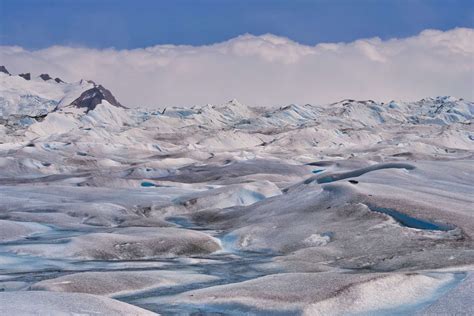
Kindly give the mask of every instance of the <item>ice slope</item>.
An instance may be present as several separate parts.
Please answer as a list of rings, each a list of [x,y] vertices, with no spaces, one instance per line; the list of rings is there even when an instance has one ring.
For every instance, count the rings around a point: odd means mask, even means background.
[[[68,315],[91,315],[98,314],[121,315],[158,315],[143,309],[112,299],[94,295],[78,293],[60,293],[44,291],[29,291],[27,292],[20,292],[0,293],[0,313],[6,315],[32,315],[45,314]]]
[[[27,80],[19,76],[11,76],[4,73],[0,73],[0,116],[5,119],[12,116],[20,117],[23,116],[41,116],[53,111],[58,107],[72,103],[83,92],[93,87],[93,83],[82,80],[76,83],[68,83],[58,82],[50,80],[46,81],[40,78],[34,78]]]

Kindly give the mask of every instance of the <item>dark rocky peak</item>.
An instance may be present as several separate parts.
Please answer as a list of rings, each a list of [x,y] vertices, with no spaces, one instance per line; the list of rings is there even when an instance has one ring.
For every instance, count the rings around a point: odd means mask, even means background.
[[[70,105],[80,108],[86,108],[86,113],[92,110],[94,110],[97,105],[101,103],[105,100],[114,106],[122,108],[126,108],[119,103],[109,90],[100,85],[94,84],[94,87],[90,89],[85,91],[75,100]]]
[[[31,74],[29,73],[23,73],[21,74],[18,75],[26,80],[31,80]]]
[[[53,79],[49,74],[41,74],[39,77],[45,81],[53,80],[57,83],[66,83],[63,80],[57,77]]]
[[[48,74],[41,74],[39,77],[43,80],[45,81],[52,80],[52,77]]]
[[[0,72],[10,75],[11,75],[8,70],[7,70],[5,66],[1,65],[0,68]]]

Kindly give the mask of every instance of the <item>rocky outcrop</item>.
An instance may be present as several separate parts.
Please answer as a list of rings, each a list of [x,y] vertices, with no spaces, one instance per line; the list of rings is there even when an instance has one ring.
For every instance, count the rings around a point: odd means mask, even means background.
[[[11,75],[8,70],[7,70],[5,66],[1,65],[0,68],[0,72],[10,75]]]
[[[94,110],[96,106],[104,100],[114,106],[118,107],[125,108],[124,106],[119,103],[109,90],[105,88],[101,85],[96,85],[90,89],[85,91],[76,99],[70,105],[79,108],[85,108],[87,112]]]
[[[23,73],[21,74],[18,75],[26,80],[31,80],[31,74],[29,73]]]
[[[52,80],[51,76],[48,74],[41,74],[39,77],[43,80],[45,81]]]

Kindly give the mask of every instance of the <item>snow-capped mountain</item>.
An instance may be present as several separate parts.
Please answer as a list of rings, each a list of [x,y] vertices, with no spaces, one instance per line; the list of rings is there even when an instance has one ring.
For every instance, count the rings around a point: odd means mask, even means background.
[[[0,74],[0,115],[3,119],[31,117],[29,118],[42,117],[52,112],[74,108],[79,109],[79,112],[86,113],[93,109],[104,101],[116,107],[125,108],[115,98],[109,90],[91,81],[82,80],[78,82],[71,83],[67,83],[59,78],[54,79],[48,74],[41,74],[40,76],[32,78],[30,74],[27,76],[11,75],[3,65]]]

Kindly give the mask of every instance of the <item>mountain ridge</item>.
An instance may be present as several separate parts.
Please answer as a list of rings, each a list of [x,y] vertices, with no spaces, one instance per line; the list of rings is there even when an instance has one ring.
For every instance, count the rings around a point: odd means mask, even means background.
[[[334,153],[343,148],[372,147],[384,150],[382,145],[393,143],[393,138],[398,139],[400,147],[414,147],[420,154],[439,155],[455,147],[462,150],[473,147],[474,132],[471,127],[474,110],[474,102],[447,96],[426,98],[413,102],[390,101],[386,103],[369,100],[357,100],[347,99],[325,105],[297,104],[265,109],[246,106],[234,99],[224,104],[185,107],[168,107],[161,111],[126,108],[117,100],[111,91],[92,81],[83,80],[73,83],[55,82],[50,75],[26,80],[18,76],[0,73],[1,88],[0,93],[0,140],[5,143],[30,141],[39,137],[48,141],[72,138],[82,135],[94,143],[103,143],[114,139],[117,143],[148,144],[152,149],[156,140],[166,143],[155,147],[171,153],[193,147],[202,152],[206,146],[213,151],[232,151],[261,146],[263,152],[276,150],[282,146],[296,150],[329,150]],[[398,135],[410,135],[411,143],[407,143]]]

